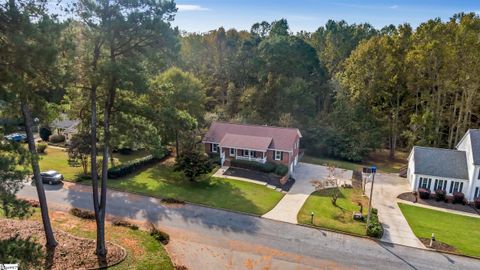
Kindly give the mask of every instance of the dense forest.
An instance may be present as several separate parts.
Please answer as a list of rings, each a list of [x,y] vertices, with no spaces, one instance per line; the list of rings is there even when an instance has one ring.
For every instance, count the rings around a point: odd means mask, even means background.
[[[414,28],[407,24],[396,26],[390,25],[378,30],[367,24],[349,24],[344,21],[329,21],[313,33],[302,32],[295,34],[290,33],[287,21],[283,19],[271,23],[263,22],[254,24],[249,32],[220,28],[204,34],[186,34],[181,37],[181,45],[179,66],[197,76],[205,85],[207,97],[206,109],[208,122],[214,119],[252,123],[300,127],[305,138],[303,142],[308,150],[350,160],[361,160],[370,150],[382,147],[390,149],[392,158],[397,148],[408,148],[414,145],[454,147],[468,128],[478,128],[480,124],[479,70],[480,66],[480,19],[474,14],[456,14],[447,23],[435,18]]]
[[[146,147],[153,151],[167,144],[174,144],[178,150],[193,145],[212,121],[218,120],[301,128],[304,138],[301,145],[309,152],[358,162],[374,149],[387,148],[393,158],[397,149],[408,150],[413,144],[453,148],[468,128],[479,128],[480,94],[480,18],[475,14],[455,14],[446,22],[434,18],[414,28],[407,24],[376,29],[367,23],[357,24],[331,20],[314,32],[291,33],[286,19],[254,23],[249,31],[219,28],[206,33],[185,33],[171,26],[176,10],[174,3],[167,1],[146,17],[138,16],[140,12],[131,12],[135,16],[121,17],[130,7],[114,0],[117,10],[108,6],[91,7],[88,1],[79,1],[68,9],[72,19],[59,21],[54,15],[38,26],[37,34],[48,33],[34,41],[43,44],[32,49],[32,43],[8,44],[9,39],[2,39],[2,61],[7,61],[10,53],[23,54],[22,67],[2,73],[2,86],[6,86],[25,70],[36,69],[25,84],[35,88],[27,94],[13,97],[11,87],[2,87],[3,108],[14,108],[22,103],[31,104],[32,115],[38,115],[44,126],[61,113],[67,113],[70,117],[82,120],[81,133],[97,132],[100,142],[111,145],[109,149]],[[35,62],[37,53],[43,53],[49,66]],[[15,31],[2,22],[2,35],[7,36]],[[4,116],[21,115],[18,110],[1,110]],[[35,78],[41,76],[40,71],[50,73],[41,84]],[[98,126],[92,127],[92,112],[98,121]],[[162,13],[155,19],[146,19],[156,12]]]

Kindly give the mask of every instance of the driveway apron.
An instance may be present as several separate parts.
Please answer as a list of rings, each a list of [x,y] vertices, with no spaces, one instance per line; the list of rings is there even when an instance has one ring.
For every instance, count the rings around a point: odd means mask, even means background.
[[[425,248],[423,245],[414,234],[397,204],[398,201],[397,196],[402,193],[410,191],[407,179],[398,176],[394,174],[381,173],[377,173],[374,185],[374,189],[372,199],[372,203],[373,207],[377,208],[379,213],[379,219],[383,226],[384,230],[384,234],[381,240],[386,242],[420,248]],[[367,195],[370,191],[371,183],[367,183],[366,187]]]

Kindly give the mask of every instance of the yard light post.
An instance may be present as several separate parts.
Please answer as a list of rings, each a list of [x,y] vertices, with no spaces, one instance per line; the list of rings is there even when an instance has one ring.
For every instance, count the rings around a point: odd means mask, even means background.
[[[436,241],[435,236],[435,235],[433,232],[431,237],[429,246],[432,247],[433,246],[433,242]]]
[[[311,223],[313,224],[314,217],[314,213],[312,210],[311,215]]]
[[[372,176],[372,183],[370,192],[369,203],[368,213],[367,220],[367,230],[369,225],[370,224],[371,212],[372,207],[371,207],[373,191],[375,177],[376,171],[376,166],[372,166],[371,168]]]

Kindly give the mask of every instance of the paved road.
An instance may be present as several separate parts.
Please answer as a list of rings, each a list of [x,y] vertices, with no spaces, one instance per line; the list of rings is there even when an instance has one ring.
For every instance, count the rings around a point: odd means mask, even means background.
[[[479,269],[480,261],[472,259],[390,244],[299,226],[267,219],[232,213],[224,211],[191,205],[179,206],[167,206],[152,198],[108,190],[107,210],[109,214],[144,221],[154,222],[171,234],[172,242],[167,247],[174,260],[192,269],[354,269]],[[49,207],[63,209],[71,207],[91,208],[91,192],[90,187],[66,183],[64,187],[56,187],[46,186]],[[27,185],[19,193],[19,197],[36,198],[34,187]]]
[[[382,223],[384,230],[384,234],[382,237],[382,241],[410,246],[420,248],[425,248],[423,245],[414,234],[402,213],[397,203],[397,196],[402,193],[410,191],[407,179],[399,177],[397,174],[377,173],[375,181],[372,202],[373,206],[378,209],[380,222]],[[371,183],[367,183],[366,188],[367,194],[370,194]]]
[[[263,217],[271,219],[290,223],[297,224],[297,217],[298,213],[311,193],[315,192],[315,187],[311,181],[322,181],[328,178],[329,174],[328,167],[305,163],[299,163],[295,169],[293,176],[296,180],[295,183],[290,190],[274,208],[263,216]],[[340,179],[339,183],[342,184],[344,183],[351,184],[352,172],[351,170],[335,169],[335,176]]]

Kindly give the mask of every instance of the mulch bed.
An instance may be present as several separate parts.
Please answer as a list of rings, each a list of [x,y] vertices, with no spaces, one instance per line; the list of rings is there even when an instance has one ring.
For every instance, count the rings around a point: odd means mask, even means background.
[[[431,197],[427,200],[421,199],[418,195],[418,198],[417,203],[446,209],[460,211],[473,214],[480,214],[479,210],[474,208],[473,206],[466,204],[468,205],[458,204],[460,203],[455,204],[451,203],[451,199],[450,197],[449,203],[447,203],[443,201],[436,201],[436,199]],[[413,192],[406,192],[401,194],[396,198],[412,202],[415,202],[415,196],[411,193]]]
[[[285,191],[289,191],[293,185],[295,181],[293,179],[289,179],[285,185],[280,184],[280,177],[278,176],[257,171],[240,168],[229,167],[224,173],[224,175],[245,178],[254,180],[264,182],[270,185],[272,185]]]
[[[454,253],[458,253],[456,249],[452,246],[448,245],[448,244],[437,241],[433,241],[431,249],[432,248],[436,250],[450,252]],[[430,248],[430,239],[426,238],[419,238],[419,239],[425,246]]]
[[[42,262],[45,269],[95,269],[99,268],[99,259],[94,253],[96,245],[94,240],[78,238],[72,235],[62,231],[56,230],[54,233],[58,244],[54,251],[53,259],[43,258]],[[42,246],[43,254],[47,254],[45,246],[45,237],[42,224],[38,222],[25,220],[0,219],[0,240],[5,240],[17,235],[22,239],[30,238]],[[115,244],[107,242],[107,246],[108,254],[106,260],[107,265],[112,265],[116,264],[124,259],[126,255],[126,251],[121,247]]]

